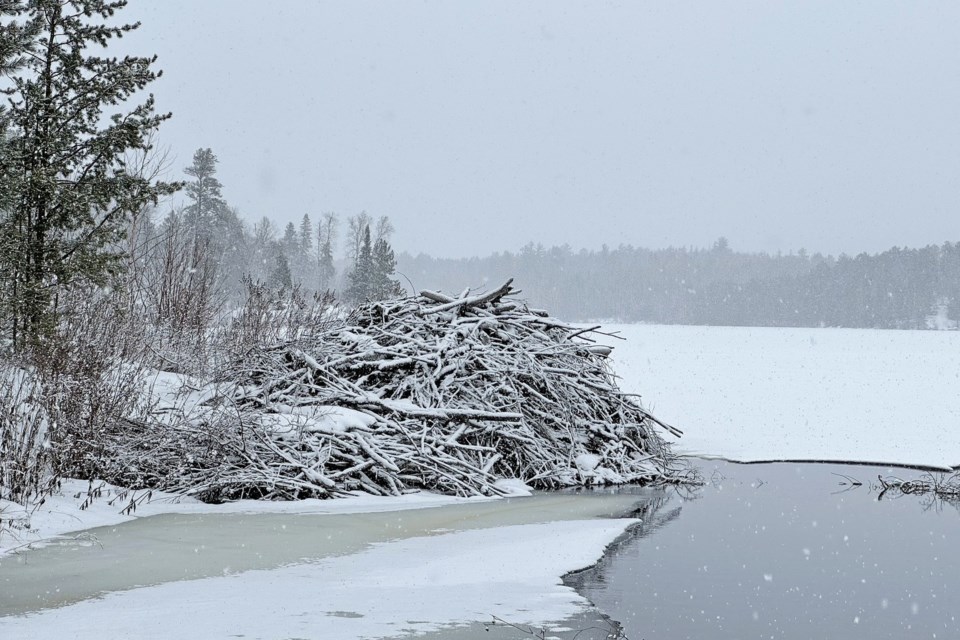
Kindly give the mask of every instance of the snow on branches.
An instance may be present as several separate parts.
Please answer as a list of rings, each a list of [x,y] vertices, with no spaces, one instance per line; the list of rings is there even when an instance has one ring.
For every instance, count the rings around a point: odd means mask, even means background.
[[[451,297],[427,290],[414,297],[363,304],[341,321],[321,325],[296,340],[252,350],[223,370],[206,405],[220,407],[221,419],[234,427],[220,430],[216,469],[191,471],[181,488],[211,499],[246,497],[289,498],[334,495],[349,490],[392,495],[420,487],[458,495],[503,494],[501,478],[520,478],[536,488],[552,488],[578,485],[683,480],[684,472],[660,432],[680,433],[650,416],[633,396],[620,392],[606,358],[611,350],[590,338],[600,331],[565,324],[523,304],[508,283],[489,293]]]

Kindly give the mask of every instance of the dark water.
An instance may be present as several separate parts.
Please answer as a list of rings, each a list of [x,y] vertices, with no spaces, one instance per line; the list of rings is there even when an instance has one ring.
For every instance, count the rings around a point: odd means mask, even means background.
[[[954,506],[923,497],[880,495],[876,476],[920,477],[921,472],[866,466],[781,463],[760,465],[700,462],[706,484],[700,491],[665,502],[649,502],[644,522],[617,543],[597,567],[567,578],[567,582],[597,605],[598,609],[620,625],[621,634],[632,640],[687,639],[960,638],[960,515]],[[853,487],[843,475],[860,480],[864,486]]]

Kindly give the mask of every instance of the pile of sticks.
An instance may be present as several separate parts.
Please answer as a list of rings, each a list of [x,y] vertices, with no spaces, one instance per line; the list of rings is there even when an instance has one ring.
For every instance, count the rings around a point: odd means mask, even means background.
[[[216,487],[217,497],[319,498],[350,490],[396,495],[419,487],[457,495],[492,495],[505,493],[501,478],[518,478],[539,489],[590,484],[680,482],[686,473],[661,436],[662,432],[680,433],[644,411],[637,397],[621,392],[607,361],[611,348],[596,343],[599,327],[587,329],[563,323],[522,303],[509,283],[485,294],[453,297],[427,290],[415,297],[364,304],[339,323],[327,323],[295,341],[255,350],[228,367],[217,382],[224,416],[236,415],[238,437],[228,443],[216,474],[193,486]]]

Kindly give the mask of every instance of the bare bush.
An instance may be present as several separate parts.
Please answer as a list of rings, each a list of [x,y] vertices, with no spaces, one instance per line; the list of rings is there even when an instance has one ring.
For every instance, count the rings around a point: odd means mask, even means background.
[[[210,367],[210,331],[221,315],[225,302],[218,263],[210,240],[196,237],[182,221],[180,215],[172,214],[166,222],[157,242],[146,254],[137,279],[131,282],[132,295],[140,300],[140,310],[144,326],[148,329],[146,337],[158,367],[169,370],[197,372]]]
[[[54,453],[53,460],[55,473],[81,478],[103,477],[110,480],[110,467],[118,462],[107,448],[105,435],[127,419],[143,412],[144,361],[142,347],[143,336],[135,323],[131,322],[117,296],[96,290],[74,291],[68,299],[61,300],[61,321],[51,339],[36,347],[29,354],[42,389],[41,402],[52,426],[49,436]]]
[[[275,288],[253,280],[248,276],[242,280],[247,294],[243,306],[233,316],[225,332],[225,345],[229,354],[235,357],[247,353],[252,349],[278,343],[298,340],[305,335],[314,334],[334,322],[339,311],[332,294],[328,292],[322,293],[305,294],[299,286],[288,288]]]
[[[42,386],[32,369],[7,361],[0,363],[0,500],[8,500],[25,506],[43,498],[55,486],[55,480],[51,472],[51,449],[49,440],[51,421],[46,410]]]

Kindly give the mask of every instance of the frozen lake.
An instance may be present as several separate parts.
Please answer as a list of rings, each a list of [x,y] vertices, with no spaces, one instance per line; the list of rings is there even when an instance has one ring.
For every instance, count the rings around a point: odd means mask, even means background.
[[[677,450],[708,456],[721,456],[740,461],[789,460],[865,461],[948,467],[960,465],[960,332],[633,325],[612,325],[605,328],[618,331],[627,341],[613,341],[615,369],[622,377],[622,388],[642,394],[644,403],[659,418],[684,430]]]

